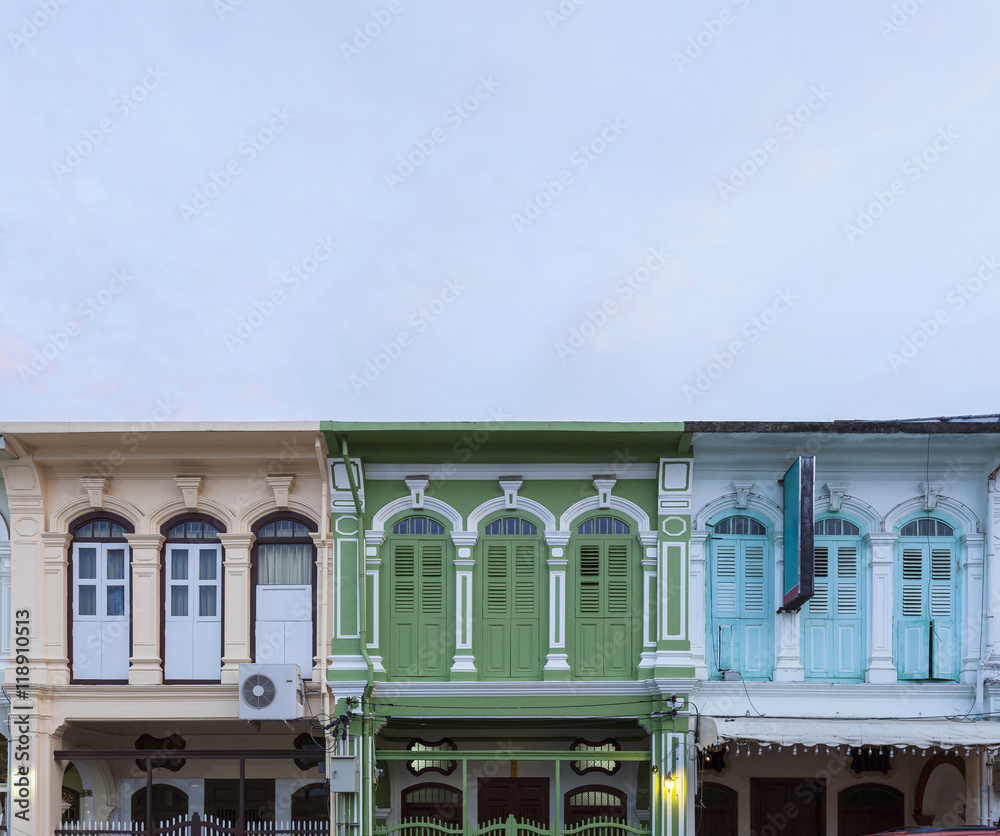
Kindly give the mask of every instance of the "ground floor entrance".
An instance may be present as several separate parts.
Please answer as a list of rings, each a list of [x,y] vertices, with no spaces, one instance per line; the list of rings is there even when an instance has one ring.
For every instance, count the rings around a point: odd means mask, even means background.
[[[519,822],[528,822],[545,826],[549,825],[549,778],[480,778],[478,782],[478,815],[480,824],[497,821],[504,821],[512,815]]]

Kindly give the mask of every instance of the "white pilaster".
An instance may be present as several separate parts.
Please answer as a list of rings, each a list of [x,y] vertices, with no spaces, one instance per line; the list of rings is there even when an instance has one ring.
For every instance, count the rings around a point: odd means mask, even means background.
[[[547,564],[549,571],[549,649],[544,670],[548,672],[547,679],[556,676],[568,675],[570,668],[566,646],[566,574],[568,563],[566,551],[570,538],[570,532],[562,531],[546,531],[544,536],[549,549],[549,557]]]
[[[795,682],[804,681],[804,671],[801,660],[799,612],[779,612],[775,614],[776,662],[774,676],[774,681]],[[774,537],[775,567],[774,600],[779,603],[783,601],[784,593],[784,574],[783,535],[779,534]]]
[[[962,550],[960,601],[965,602],[961,610],[962,628],[960,634],[962,638],[962,660],[960,680],[965,683],[976,683],[977,667],[981,656],[983,623],[988,614],[982,608],[983,594],[985,538],[984,534],[965,534],[960,539]]]
[[[455,568],[455,625],[456,649],[451,670],[452,674],[470,674],[474,676],[477,672],[473,644],[473,634],[472,617],[473,610],[472,591],[475,562],[473,555],[473,549],[478,539],[478,532],[474,531],[461,532],[453,531],[451,537],[457,548],[458,558],[453,561]]]
[[[893,545],[899,534],[892,532],[879,532],[866,535],[865,540],[871,547],[868,568],[866,600],[868,645],[868,652],[865,677],[867,683],[896,683],[897,673],[893,658],[893,614],[894,610]]]
[[[706,656],[707,606],[707,578],[706,569],[708,532],[703,529],[691,531],[690,540],[690,572],[688,592],[688,601],[690,624],[691,657],[695,670],[696,679],[705,680],[709,678]]]

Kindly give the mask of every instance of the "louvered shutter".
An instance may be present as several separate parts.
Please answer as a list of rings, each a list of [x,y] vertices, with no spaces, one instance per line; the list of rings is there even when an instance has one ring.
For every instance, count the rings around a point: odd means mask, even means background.
[[[535,541],[502,541],[489,537],[485,539],[482,582],[483,600],[480,617],[483,675],[492,678],[533,678],[541,675],[541,645],[539,593],[539,570],[538,547]]]
[[[767,678],[772,671],[773,640],[769,586],[772,576],[769,564],[769,551],[766,539],[758,536],[734,537],[725,536],[713,540],[712,613],[712,644],[719,670],[736,670],[748,678]]]
[[[574,659],[574,672],[583,677],[628,677],[632,670],[632,622],[633,618],[631,544],[622,540],[585,541],[581,539],[579,547]]]
[[[952,548],[932,546],[930,552],[929,612],[931,621],[932,663],[931,677],[942,679],[957,679],[957,636],[955,628],[956,620],[954,592],[954,577],[955,559]]]
[[[903,544],[901,557],[900,572],[898,646],[898,678],[903,679],[923,679],[929,677],[930,641],[930,623],[928,601],[929,554],[925,544]]]
[[[443,678],[446,672],[451,650],[446,629],[447,587],[445,568],[445,542],[411,540],[393,542],[391,552],[389,633],[391,644],[388,656],[394,675],[417,677]]]
[[[813,598],[806,604],[802,614],[803,644],[803,663],[807,677],[821,679],[860,679],[863,672],[862,628],[860,606],[860,576],[859,547],[856,541],[842,542],[823,537],[817,539],[814,554],[815,590]]]

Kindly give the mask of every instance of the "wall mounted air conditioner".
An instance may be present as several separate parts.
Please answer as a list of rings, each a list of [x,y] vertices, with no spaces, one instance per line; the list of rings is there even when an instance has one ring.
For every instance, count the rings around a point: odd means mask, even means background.
[[[239,718],[246,720],[293,720],[304,716],[300,680],[299,667],[295,664],[250,664],[240,664],[239,671]]]

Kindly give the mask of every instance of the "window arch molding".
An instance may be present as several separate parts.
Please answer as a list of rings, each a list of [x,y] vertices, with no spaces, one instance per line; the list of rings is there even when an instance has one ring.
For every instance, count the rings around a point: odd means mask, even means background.
[[[312,526],[311,531],[318,531],[323,517],[320,509],[294,495],[289,495],[287,508],[281,509],[275,505],[274,496],[270,496],[245,508],[229,529],[233,532],[255,531],[265,517],[272,519],[289,516],[302,518],[302,522]],[[199,500],[200,506],[203,500]]]
[[[534,500],[519,496],[517,500],[517,507],[513,509],[507,507],[505,497],[495,497],[481,504],[468,515],[467,529],[471,531],[478,531],[488,518],[499,512],[508,512],[508,515],[517,516],[527,514],[536,518],[540,531],[556,530],[556,520],[554,514],[543,505]]]
[[[925,504],[925,496],[916,496],[899,504],[885,515],[885,531],[896,532],[906,523],[918,517],[932,517],[944,520],[956,528],[956,537],[966,534],[981,533],[979,518],[966,506],[957,500],[944,496],[938,496],[934,511],[928,511]]]
[[[424,496],[423,508],[414,508],[411,497],[406,495],[387,504],[377,511],[372,520],[372,531],[386,531],[388,522],[394,517],[405,512],[423,513],[428,511],[433,512],[445,519],[450,527],[451,531],[462,531],[462,515],[452,506],[434,497]]]
[[[949,515],[941,512],[937,509],[930,511],[923,510],[921,501],[921,510],[915,513],[911,513],[895,520],[890,531],[901,536],[902,529],[910,523],[923,519],[932,519],[946,524],[953,529],[952,535],[929,535],[933,538],[939,536],[952,536],[958,541],[967,531],[961,523]],[[920,539],[928,535],[906,535]]]
[[[704,505],[693,518],[692,529],[707,531],[709,526],[728,516],[743,515],[752,517],[764,524],[770,535],[782,532],[783,516],[780,508],[771,500],[753,493],[748,494],[747,506],[742,508],[737,505],[737,496],[735,492],[717,498]]]
[[[860,533],[856,534],[826,535],[815,535],[818,536],[855,537],[864,538],[871,530],[864,520],[859,519],[850,514],[845,514],[836,512],[832,513],[824,511],[814,516],[814,525],[827,520],[840,520],[858,527]]]
[[[851,521],[862,529],[862,536],[869,533],[881,532],[885,530],[885,521],[875,508],[856,497],[845,495],[841,498],[841,511],[830,511],[830,497],[828,493],[817,498],[814,505],[814,519],[827,518],[840,518]]]
[[[82,515],[76,518],[70,523],[69,528],[70,533],[76,540],[76,533],[80,528],[88,523],[97,520],[110,520],[123,526],[127,535],[136,533],[134,524],[130,520],[115,513],[97,510],[93,510],[88,513]]]
[[[70,532],[79,525],[85,524],[87,519],[112,518],[126,526],[130,533],[137,533],[143,520],[143,515],[136,507],[125,501],[110,495],[104,495],[104,508],[95,508],[85,496],[69,503],[52,514],[51,531]]]
[[[150,530],[166,535],[170,525],[175,525],[183,518],[199,519],[212,524],[222,533],[237,530],[234,526],[234,518],[223,505],[204,497],[199,497],[197,510],[190,508],[179,498],[168,501],[151,512],[148,516],[148,523]]]
[[[450,521],[434,511],[430,511],[426,508],[422,509],[413,509],[407,508],[405,512],[393,516],[386,521],[385,531],[387,535],[392,536],[419,536],[418,537],[429,536],[447,537],[451,534]],[[417,517],[425,517],[443,526],[444,530],[441,534],[395,534],[392,529],[400,523],[407,519]]]
[[[637,504],[621,497],[612,495],[610,499],[610,508],[601,508],[598,495],[580,500],[566,509],[560,517],[559,524],[559,530],[573,532],[584,516],[595,511],[605,511],[616,512],[631,519],[639,533],[650,531],[650,523],[648,514]]]

